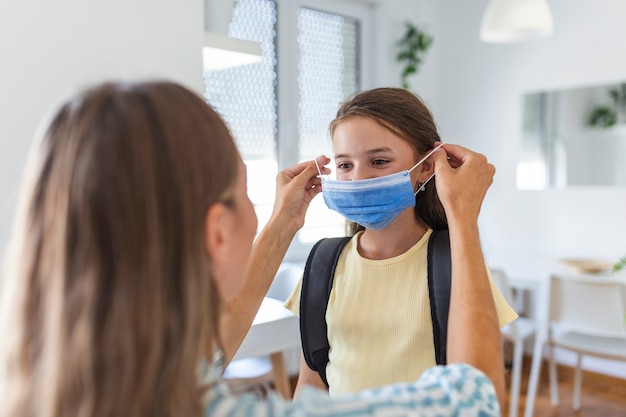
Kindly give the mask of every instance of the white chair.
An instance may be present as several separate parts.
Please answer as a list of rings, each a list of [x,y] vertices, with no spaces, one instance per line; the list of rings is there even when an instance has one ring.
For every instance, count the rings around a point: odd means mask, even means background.
[[[281,264],[273,281],[266,295],[268,297],[274,298],[282,301],[286,301],[296,286],[303,273],[303,267],[298,264],[285,262]]]
[[[271,385],[274,380],[272,364],[268,356],[262,356],[258,357],[251,357],[232,360],[225,370],[222,378],[234,393],[254,392],[262,396],[266,395],[271,389]]]
[[[533,359],[525,413],[526,417],[532,417],[541,364],[541,353],[545,344],[548,348],[549,371],[551,402],[554,406],[559,404],[557,385],[556,365],[554,359],[554,346],[576,352],[577,359],[574,380],[573,410],[579,410],[582,379],[581,365],[583,356],[587,355],[605,359],[626,361],[626,327],[625,323],[626,285],[623,280],[595,275],[553,275],[550,280],[548,314],[546,323],[538,333],[536,349],[540,356]]]
[[[520,391],[522,364],[524,346],[524,342],[536,333],[537,326],[534,319],[520,317],[501,329],[502,338],[513,343],[513,354],[511,384],[509,402],[509,417],[516,417],[518,412]],[[491,268],[491,272],[493,281],[500,291],[509,305],[514,305],[514,297],[504,270]]]

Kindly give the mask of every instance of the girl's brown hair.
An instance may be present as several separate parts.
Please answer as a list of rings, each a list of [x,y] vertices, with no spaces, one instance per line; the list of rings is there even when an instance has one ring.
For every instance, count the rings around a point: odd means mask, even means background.
[[[48,125],[37,153],[32,180],[22,207],[22,221],[14,236],[13,270],[6,279],[11,287],[10,328],[3,336],[7,343],[4,380],[0,390],[4,397],[0,416],[93,417],[201,416],[202,411],[198,372],[200,359],[206,356],[212,343],[218,340],[218,294],[213,282],[204,237],[207,208],[219,201],[230,204],[237,171],[239,154],[223,121],[201,98],[181,86],[166,82],[145,83],[107,84],[87,90],[61,107]]]
[[[408,142],[414,150],[416,158],[433,149],[434,143],[440,140],[432,114],[418,96],[405,89],[387,87],[373,89],[358,93],[341,105],[334,120],[330,124],[330,133],[332,138],[335,129],[341,122],[353,117],[366,117],[372,119],[384,127]],[[445,212],[436,192],[435,181],[430,181],[424,192],[418,193],[416,197],[415,215],[433,229],[447,229],[447,223]],[[349,222],[347,228],[348,234],[352,235],[365,228],[355,223]]]

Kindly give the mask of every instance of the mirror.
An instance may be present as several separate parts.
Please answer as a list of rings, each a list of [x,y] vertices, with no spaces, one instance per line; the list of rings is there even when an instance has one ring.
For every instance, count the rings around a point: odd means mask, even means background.
[[[626,82],[617,82],[612,84],[562,90],[533,92],[523,95],[522,136],[521,156],[517,166],[517,188],[521,190],[531,190],[577,186],[626,186]]]

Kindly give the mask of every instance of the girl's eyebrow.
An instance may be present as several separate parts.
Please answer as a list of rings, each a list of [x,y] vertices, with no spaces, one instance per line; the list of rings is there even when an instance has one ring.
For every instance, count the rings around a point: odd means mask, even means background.
[[[374,148],[366,151],[366,155],[377,154],[383,152],[392,152],[392,149],[388,147],[380,147],[378,148]],[[336,154],[334,159],[342,158],[346,158],[350,156],[347,154]]]

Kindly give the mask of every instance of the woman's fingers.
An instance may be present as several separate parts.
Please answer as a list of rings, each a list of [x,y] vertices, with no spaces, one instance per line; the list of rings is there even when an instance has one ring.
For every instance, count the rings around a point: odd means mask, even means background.
[[[460,216],[477,218],[485,195],[493,180],[495,168],[484,155],[472,151],[461,146],[446,143],[443,148],[444,152],[438,151],[433,155],[435,163],[436,183],[438,194],[448,216]]]

